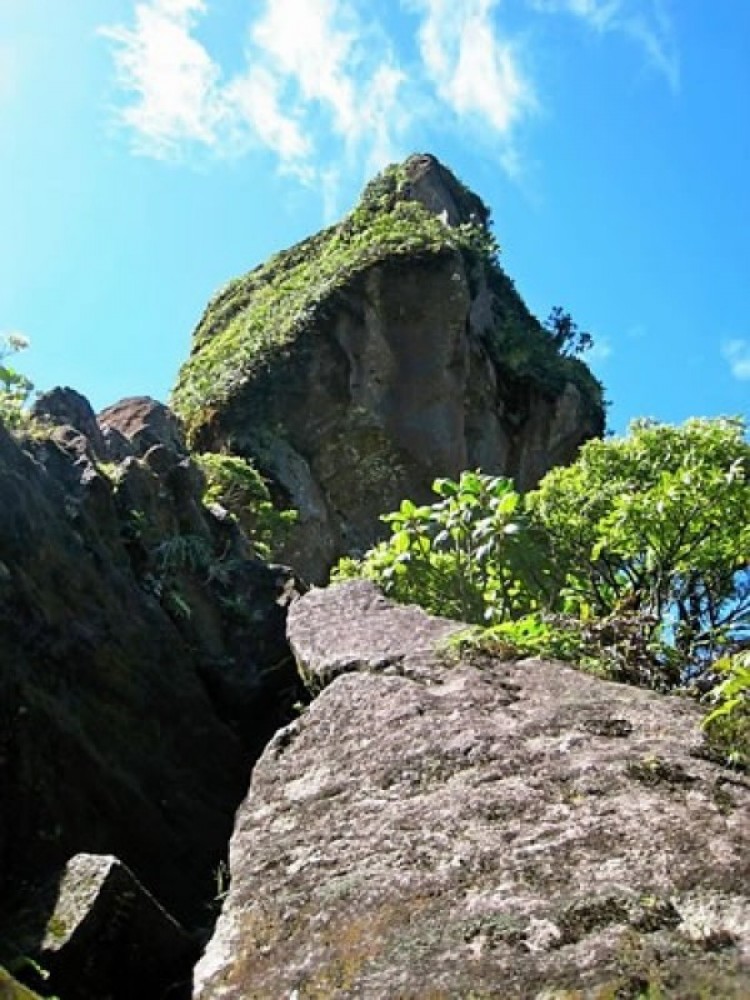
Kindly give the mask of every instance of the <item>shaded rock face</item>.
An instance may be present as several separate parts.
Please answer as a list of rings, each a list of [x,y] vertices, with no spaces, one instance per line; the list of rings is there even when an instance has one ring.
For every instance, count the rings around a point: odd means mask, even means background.
[[[0,863],[0,961],[14,946],[15,908],[26,900],[28,886],[57,870],[76,853],[116,854],[171,913],[191,927],[205,924],[215,890],[215,869],[225,852],[234,810],[244,791],[251,761],[285,716],[285,703],[296,698],[297,680],[284,634],[286,608],[294,583],[287,570],[256,563],[246,539],[220,509],[210,511],[201,504],[203,481],[171,431],[161,443],[110,419],[104,431],[84,400],[55,396],[46,419],[76,420],[77,425],[50,426],[25,439],[12,436],[0,425]],[[150,426],[165,417],[164,408],[151,402]],[[107,449],[114,439],[117,458]]]
[[[215,377],[233,387],[191,421],[196,443],[207,450],[227,449],[254,459],[285,500],[301,512],[284,556],[302,575],[321,583],[339,555],[364,551],[385,532],[379,515],[395,507],[406,495],[422,503],[431,497],[430,486],[437,476],[457,477],[468,466],[514,477],[520,489],[530,488],[551,466],[570,461],[583,441],[604,431],[601,391],[581,363],[553,357],[554,380],[546,381],[516,361],[527,331],[544,345],[544,333],[497,265],[457,244],[450,228],[471,225],[485,237],[488,211],[479,198],[465,188],[432,156],[417,156],[401,167],[399,189],[383,203],[415,202],[433,228],[425,247],[411,254],[403,248],[362,250],[348,277],[320,295],[292,339],[244,371],[240,365]],[[211,305],[196,333],[193,355],[183,371],[174,399],[195,406],[189,380],[230,329],[242,338],[240,318],[268,289],[254,272],[245,293],[241,279]],[[288,252],[289,262],[269,263],[269,282],[307,256],[314,277],[316,257],[332,238],[329,231]]]
[[[480,661],[449,664],[426,648],[448,626],[388,605],[369,584],[357,583],[312,593],[297,603],[289,622],[292,645],[307,673],[333,679],[300,719],[278,733],[254,770],[249,794],[239,812],[231,847],[231,888],[213,939],[195,971],[195,1000],[266,998],[499,997],[507,999],[657,995],[680,1000],[750,996],[750,783],[702,757],[697,708],[683,700],[598,680],[557,663]]]
[[[39,955],[39,963],[46,973],[40,988],[71,1000],[140,1000],[145,997],[176,997],[184,994],[197,944],[154,899],[125,866],[112,856],[80,854],[70,860],[59,878],[49,887],[51,906]]]
[[[8,973],[6,969],[0,967],[0,997],[3,1000],[41,1000],[38,994],[32,991],[20,983]]]

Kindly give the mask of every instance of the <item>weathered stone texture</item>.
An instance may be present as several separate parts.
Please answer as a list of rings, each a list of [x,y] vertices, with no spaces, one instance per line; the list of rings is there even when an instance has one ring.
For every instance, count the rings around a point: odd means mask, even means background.
[[[415,620],[407,610],[391,607],[358,584],[310,594],[296,605],[291,624],[292,642],[310,672],[335,678],[298,720],[278,733],[255,768],[248,797],[239,812],[231,847],[231,888],[214,936],[195,974],[195,1000],[346,998],[569,998],[638,997],[651,987],[660,997],[685,1000],[750,996],[750,783],[702,756],[697,707],[684,700],[598,680],[560,664],[537,661],[450,663],[420,653],[418,674],[398,675],[399,644],[408,663]],[[340,674],[341,662],[360,671]],[[376,636],[368,657],[367,636]]]
[[[197,944],[157,902],[124,865],[112,856],[81,854],[72,858],[59,878],[54,905],[47,919],[40,954],[40,964],[48,974],[46,989],[71,1000],[139,1000],[143,998],[184,995],[184,986]]]

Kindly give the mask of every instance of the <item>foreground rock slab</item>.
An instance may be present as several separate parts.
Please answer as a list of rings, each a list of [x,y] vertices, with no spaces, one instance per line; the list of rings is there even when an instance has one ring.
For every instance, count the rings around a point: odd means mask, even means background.
[[[49,986],[68,1000],[101,1000],[104,996],[116,1000],[138,1000],[143,997],[176,996],[179,984],[188,976],[195,943],[147,891],[124,865],[112,856],[79,854],[68,862],[59,884],[56,904],[48,920],[40,954],[40,963],[50,974]]]
[[[231,889],[212,940],[195,973],[195,1000],[343,998],[635,998],[645,994],[682,1000],[750,997],[750,782],[702,757],[697,707],[681,699],[605,682],[556,663],[479,661],[452,665],[421,651],[419,674],[400,675],[384,662],[377,638],[369,660],[359,641],[371,625],[395,642],[405,614],[370,592],[374,611],[362,608],[364,583],[310,594],[297,603],[290,627],[291,640],[313,674],[337,660],[341,643],[355,643],[358,652],[298,720],[278,733],[254,770],[250,792],[238,815],[231,847]]]

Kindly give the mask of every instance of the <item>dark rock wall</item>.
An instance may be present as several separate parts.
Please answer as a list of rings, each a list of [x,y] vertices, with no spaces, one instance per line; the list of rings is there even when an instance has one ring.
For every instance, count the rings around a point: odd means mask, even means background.
[[[251,760],[284,717],[284,702],[295,690],[296,678],[284,637],[285,604],[291,583],[288,573],[256,563],[236,527],[201,505],[202,481],[188,458],[170,440],[133,445],[112,423],[94,443],[73,426],[45,426],[22,440],[0,428],[0,898],[6,921],[0,936],[14,928],[13,905],[23,902],[28,886],[82,851],[118,855],[173,914],[193,926],[207,920],[206,902],[215,894],[214,871],[224,852],[235,808],[246,786]],[[130,454],[116,462],[106,452],[108,437]],[[200,551],[200,565],[185,561],[185,551]],[[164,417],[164,408],[150,401],[151,414]],[[167,554],[184,555],[169,565]]]

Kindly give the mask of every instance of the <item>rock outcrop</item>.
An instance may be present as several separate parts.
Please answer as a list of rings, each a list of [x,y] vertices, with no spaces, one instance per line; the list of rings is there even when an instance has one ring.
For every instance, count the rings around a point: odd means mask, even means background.
[[[184,996],[190,968],[198,950],[196,938],[188,935],[115,857],[83,854],[70,859],[60,877],[46,887],[50,900],[30,899],[30,920],[42,909],[49,912],[38,957],[44,976],[39,988],[70,1000],[127,1000]]]
[[[231,846],[231,888],[213,938],[195,972],[195,1000],[343,998],[496,998],[526,1000],[656,996],[681,1000],[750,996],[750,785],[747,778],[710,761],[702,748],[697,707],[687,701],[596,679],[563,665],[534,660],[453,662],[428,647],[450,627],[384,601],[370,584],[361,582],[310,593],[294,606],[288,623],[292,646],[306,672],[329,684],[301,717],[277,734],[254,769],[249,795],[239,812]]]
[[[318,234],[230,284],[210,303],[194,335],[192,355],[183,368],[172,400],[201,450],[227,450],[255,459],[282,499],[301,513],[284,557],[302,574],[320,582],[337,556],[366,549],[384,532],[379,516],[408,496],[424,502],[435,476],[456,476],[468,466],[514,477],[521,488],[531,487],[551,466],[569,461],[583,441],[604,431],[601,388],[582,362],[560,356],[551,337],[530,313],[494,257],[487,207],[432,156],[415,156],[372,181],[355,210],[337,226]]]
[[[36,883],[43,883],[79,852],[117,856],[171,913],[192,930],[210,923],[209,905],[216,893],[215,873],[224,856],[235,809],[245,790],[252,762],[298,696],[299,686],[284,633],[286,608],[295,584],[288,570],[258,563],[246,538],[223,510],[202,505],[203,479],[187,455],[176,418],[160,404],[139,399],[109,410],[99,422],[86,401],[72,390],[56,390],[38,400],[32,433],[12,436],[0,425],[0,884],[0,964],[20,954],[37,958],[49,914],[38,913],[36,931],[18,941],[19,917]]]

